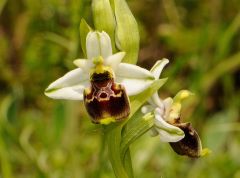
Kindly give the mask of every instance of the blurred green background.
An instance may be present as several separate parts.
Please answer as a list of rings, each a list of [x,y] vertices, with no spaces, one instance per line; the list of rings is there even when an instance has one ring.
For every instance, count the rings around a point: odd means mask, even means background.
[[[113,178],[114,175],[108,160],[101,127],[91,123],[81,102],[53,100],[44,95],[44,89],[53,81],[75,67],[72,63],[75,58],[83,57],[80,46],[79,25],[82,16],[91,24],[91,0],[0,0],[0,145],[0,178],[83,178],[87,177],[100,178]],[[133,163],[136,178],[240,178],[240,0],[128,0],[129,5],[138,22],[141,36],[141,47],[138,64],[148,69],[159,59],[165,57],[170,59],[170,63],[163,72],[162,77],[169,77],[168,81],[159,92],[162,97],[172,96],[182,89],[189,89],[196,95],[184,103],[182,119],[187,122],[191,122],[201,136],[203,146],[212,149],[212,154],[204,158],[194,159],[179,156],[173,152],[167,143],[161,143],[157,138],[151,138],[148,133],[132,145]]]

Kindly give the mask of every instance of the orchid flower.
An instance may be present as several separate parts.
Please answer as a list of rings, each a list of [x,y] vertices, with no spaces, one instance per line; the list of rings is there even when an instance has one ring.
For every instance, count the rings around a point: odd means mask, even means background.
[[[135,65],[121,62],[125,55],[125,52],[119,52],[115,54],[112,54],[112,49],[110,37],[104,32],[92,31],[87,34],[86,41],[86,47],[87,59],[78,59],[73,62],[78,68],[75,69],[69,72],[49,85],[45,91],[45,95],[51,98],[56,99],[84,100],[86,108],[94,123],[100,123],[107,124],[127,117],[130,111],[129,105],[128,96],[137,94],[149,87],[154,80],[154,77],[151,72]]]
[[[181,123],[180,116],[181,108],[181,104],[183,100],[193,94],[187,90],[180,90],[174,98],[169,97],[163,100],[159,96],[157,92],[153,94],[153,95],[149,100],[149,105],[142,106],[142,112],[145,113],[153,112],[155,117],[155,124],[152,130],[152,136],[160,135],[160,140],[164,142],[169,142],[171,146],[175,152],[181,155],[186,155],[190,157],[198,157],[204,155],[207,151],[202,149],[201,141],[197,133],[193,128],[190,123]],[[152,67],[151,71],[155,78],[155,80],[159,78],[163,68],[169,61],[168,59],[164,59],[156,62],[156,64]]]

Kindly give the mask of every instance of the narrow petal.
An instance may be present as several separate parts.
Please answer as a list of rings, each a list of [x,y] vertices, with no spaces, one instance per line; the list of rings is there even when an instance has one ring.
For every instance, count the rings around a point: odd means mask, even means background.
[[[69,72],[62,77],[58,79],[49,85],[49,86],[45,91],[45,95],[47,95],[49,97],[56,99],[63,99],[78,100],[82,100],[83,98],[83,89],[89,84],[88,79],[88,74],[81,69],[79,68],[78,68]]]
[[[85,71],[90,71],[90,69],[94,67],[94,65],[92,61],[91,60],[81,59],[77,59],[72,62],[78,67]]]
[[[121,62],[124,56],[125,56],[125,52],[119,52],[115,54],[110,56],[104,60],[105,64],[106,65],[107,65],[111,66],[114,71],[116,70],[118,66]]]
[[[169,60],[165,58],[161,60],[158,60],[152,68],[151,71],[155,78],[155,79],[159,79],[160,76],[162,71],[165,66],[165,65],[169,63]]]
[[[105,59],[112,55],[112,51],[111,40],[109,36],[106,32],[102,31],[104,32],[100,33],[98,32],[100,39],[99,37],[100,43],[100,50],[101,56]]]
[[[154,78],[151,73],[151,72],[147,70],[142,68],[135,65],[124,63],[120,63],[116,71],[115,70],[116,77],[116,81],[120,83],[125,86],[126,90],[128,95],[135,95],[141,92],[151,85],[151,84],[154,80]]]
[[[157,130],[160,136],[160,140],[163,142],[175,142],[179,141],[185,137],[184,133],[181,129],[166,122],[159,113],[160,112],[158,108],[156,109],[155,110],[155,127]]]
[[[161,73],[166,64],[168,64],[169,60],[164,58],[164,59],[157,61],[150,71],[151,71],[151,72],[155,78],[156,80],[160,78]],[[157,107],[161,108],[163,111],[164,107],[164,104],[162,100],[159,96],[157,92],[156,93],[155,92],[149,100],[149,103],[151,103],[155,105]]]
[[[100,48],[99,37],[97,33],[98,32],[89,32],[86,38],[86,45],[87,57],[88,59],[92,59],[96,57],[100,56],[101,52],[100,54]]]
[[[152,105],[146,105],[142,107],[141,110],[142,113],[146,114],[152,111],[153,111],[154,107],[153,109]]]
[[[169,97],[163,100],[163,102],[164,106],[166,110],[167,112],[169,108],[170,110],[170,106],[171,107],[173,103],[173,99],[170,97]]]
[[[164,118],[166,118],[167,122],[168,120],[169,114],[171,110],[171,107],[173,103],[173,99],[170,97],[167,98],[163,100],[164,108],[165,111]]]

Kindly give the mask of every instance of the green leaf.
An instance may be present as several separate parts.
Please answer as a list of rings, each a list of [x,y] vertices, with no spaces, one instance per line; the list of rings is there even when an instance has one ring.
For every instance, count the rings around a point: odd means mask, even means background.
[[[212,71],[207,72],[202,78],[201,83],[202,81],[202,91],[207,92],[213,85],[218,79],[226,73],[232,72],[238,69],[239,69],[240,65],[240,52],[237,53],[231,56],[230,57],[223,60],[215,65],[215,67],[210,70]]]
[[[139,43],[140,39],[139,35],[138,26],[136,21],[127,4],[125,0],[112,0],[112,4],[114,8],[117,25],[116,30],[116,44],[119,49],[119,50],[124,51],[126,52],[126,56],[124,57],[123,62],[135,64],[136,63],[138,59]]]
[[[149,113],[143,116],[141,112],[142,111],[138,112],[129,120],[129,121],[126,126],[127,126],[122,135],[121,152],[121,157],[124,159],[126,153],[131,143],[132,143],[136,140],[146,132],[150,129],[151,129],[154,123],[153,117],[154,117],[153,115]]]
[[[0,14],[1,14],[3,9],[6,4],[7,0],[1,0],[0,3]]]
[[[217,44],[217,48],[216,55],[215,59],[218,61],[222,59],[228,55],[233,43],[231,43],[234,38],[238,33],[240,28],[240,13],[238,13],[232,22],[228,27],[224,33],[220,37],[220,39],[218,43]]]
[[[115,31],[116,23],[114,15],[110,4],[109,0],[93,0],[92,3],[92,7],[93,17],[95,29],[99,31],[103,31],[107,32],[111,39],[113,52],[115,52]]]
[[[85,56],[86,57],[87,57],[86,52],[86,37],[88,33],[92,30],[91,28],[84,19],[81,19],[80,26],[80,34],[81,44],[82,50]]]

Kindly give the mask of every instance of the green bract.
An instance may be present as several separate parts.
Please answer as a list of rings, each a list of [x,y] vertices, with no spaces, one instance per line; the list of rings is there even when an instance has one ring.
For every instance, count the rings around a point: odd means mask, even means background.
[[[124,62],[131,63],[135,64],[138,61],[139,44],[140,39],[139,34],[138,27],[137,23],[128,6],[125,0],[111,0],[114,11],[115,16],[117,25],[116,28],[116,41],[117,47],[121,50],[126,52],[126,55],[123,60]]]
[[[100,31],[106,31],[110,35],[112,42],[112,47],[114,52],[116,44],[117,49],[121,51],[127,52],[123,59],[123,62],[135,64],[138,61],[139,43],[140,39],[138,30],[138,26],[136,21],[129,8],[125,0],[92,0],[92,8],[94,24],[95,28]]]

